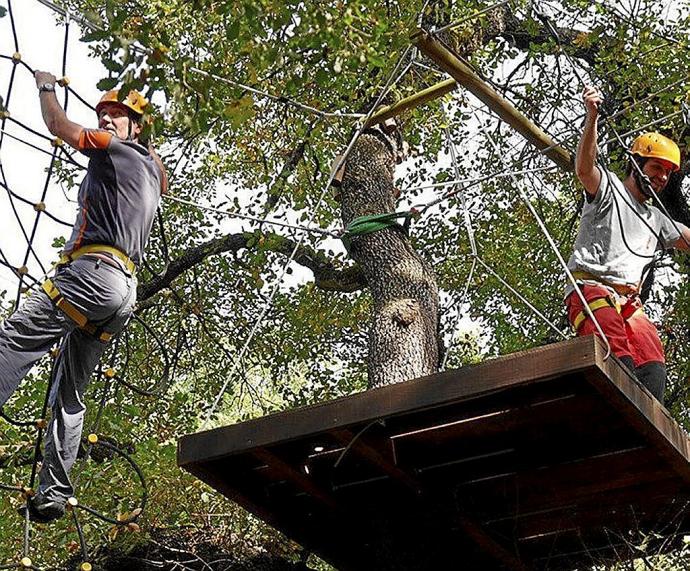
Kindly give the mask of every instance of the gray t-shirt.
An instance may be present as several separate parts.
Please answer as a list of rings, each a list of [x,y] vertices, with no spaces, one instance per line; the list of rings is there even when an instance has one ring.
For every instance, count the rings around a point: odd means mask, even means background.
[[[164,175],[157,161],[145,147],[132,141],[124,141],[106,131],[83,129],[79,143],[79,150],[90,158],[86,175],[80,186],[78,196],[79,210],[70,239],[65,246],[64,253],[70,253],[88,244],[103,244],[113,246],[125,253],[138,265],[141,261],[154,219],[159,199],[164,187]]]
[[[573,253],[568,262],[568,268],[572,271],[585,271],[606,282],[639,288],[645,266],[650,263],[656,250],[673,246],[681,235],[672,222],[654,205],[640,203],[633,197],[614,173],[600,169],[602,175],[598,191],[594,198],[585,202]],[[574,290],[570,282],[566,289],[566,296]],[[677,228],[683,228],[682,224],[676,222]]]

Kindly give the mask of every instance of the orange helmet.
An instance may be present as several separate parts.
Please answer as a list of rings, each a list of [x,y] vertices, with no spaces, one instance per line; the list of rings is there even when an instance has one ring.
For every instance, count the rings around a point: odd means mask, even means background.
[[[136,90],[131,90],[127,96],[123,101],[118,101],[118,90],[114,89],[106,92],[101,98],[96,107],[96,113],[99,114],[104,105],[111,103],[115,103],[120,105],[140,116],[142,116],[149,102]]]
[[[678,171],[680,168],[680,150],[676,143],[672,140],[658,133],[652,132],[648,132],[637,137],[634,141],[630,150],[632,154],[635,154],[647,158],[653,158],[663,160],[673,165],[673,171]]]

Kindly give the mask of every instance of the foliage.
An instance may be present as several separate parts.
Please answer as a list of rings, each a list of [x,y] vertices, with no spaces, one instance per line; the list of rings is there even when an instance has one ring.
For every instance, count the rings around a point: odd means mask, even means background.
[[[338,201],[326,184],[334,155],[344,149],[353,132],[353,119],[309,113],[289,102],[294,101],[328,112],[367,113],[403,52],[425,3],[420,0],[306,2],[265,0],[63,0],[62,5],[85,16],[98,30],[86,30],[83,38],[109,71],[98,87],[142,88],[158,107],[151,126],[171,175],[171,195],[263,218],[336,230],[341,226]],[[250,235],[246,247],[204,258],[142,304],[139,314],[151,329],[133,323],[112,362],[132,387],[152,394],[145,397],[126,385],[109,394],[98,432],[130,445],[150,484],[150,501],[142,523],[144,529],[217,525],[223,534],[274,541],[273,534],[175,468],[174,441],[181,435],[199,429],[222,388],[227,389],[211,421],[220,424],[349,394],[365,387],[368,298],[366,291],[347,293],[320,290],[299,262],[290,263],[282,280],[286,254],[278,232],[319,252],[339,270],[351,266],[338,240],[246,222],[167,200],[154,232],[140,283],[147,283],[193,247],[225,234]],[[539,3],[564,32],[560,39],[546,33],[530,2],[514,2],[519,31],[486,15],[458,30],[454,38],[482,37],[467,56],[471,64],[531,119],[573,152],[579,131],[581,76],[603,86],[612,112],[626,110],[613,121],[620,134],[677,111],[687,85],[689,14],[668,15],[663,4],[640,0],[633,11],[617,2],[559,1]],[[458,311],[476,323],[449,352],[453,366],[550,342],[559,337],[482,266],[469,273],[474,259],[464,226],[463,203],[467,205],[481,259],[568,335],[561,300],[563,284],[559,263],[516,190],[520,186],[540,213],[564,256],[571,249],[580,205],[576,185],[570,174],[554,172],[496,179],[472,187],[428,210],[412,227],[413,244],[435,266],[446,303],[442,334],[447,342]],[[398,171],[402,208],[431,201],[442,190],[408,190],[429,183],[546,166],[549,162],[484,110],[479,102],[460,90],[447,98],[405,114],[403,129],[413,153]],[[690,429],[688,398],[690,290],[687,259],[675,254],[665,260],[673,274],[670,287],[655,292],[654,314],[664,321],[672,381],[668,399],[674,415]],[[88,461],[83,469],[83,501],[111,514],[131,512],[139,498],[132,471],[116,459],[105,466]],[[75,549],[73,524],[66,520],[38,534],[42,562],[55,563]],[[4,482],[25,479],[31,446],[30,433],[3,427],[3,443],[12,442],[10,468],[2,471]],[[20,499],[2,495],[0,559],[14,558],[21,549],[21,529],[12,513]],[[396,100],[437,82],[438,74],[414,65],[395,85],[384,101]],[[115,532],[89,517],[84,529],[89,541],[129,548],[143,538],[132,531]],[[20,416],[43,397],[48,363],[34,372],[10,407]],[[472,13],[477,3],[463,0],[421,15],[441,25]],[[98,377],[87,396],[92,427],[106,379]],[[688,132],[678,116],[656,126],[687,144]],[[457,173],[452,169],[445,143],[446,127],[461,154]],[[604,146],[613,168],[621,170],[624,153],[614,141]],[[637,105],[649,94],[677,82],[678,86]],[[60,172],[65,183],[77,180],[66,166]],[[255,332],[241,361],[237,358],[254,328]],[[243,84],[270,94],[273,99],[251,92]],[[270,304],[272,285],[281,279]],[[296,547],[284,549],[296,558]]]

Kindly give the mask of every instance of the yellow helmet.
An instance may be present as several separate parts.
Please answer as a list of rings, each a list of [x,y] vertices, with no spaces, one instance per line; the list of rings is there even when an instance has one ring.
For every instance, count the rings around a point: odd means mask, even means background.
[[[648,132],[637,137],[634,141],[630,150],[634,154],[647,158],[653,158],[663,160],[673,165],[673,171],[678,171],[680,168],[680,150],[676,143],[672,140],[658,133],[652,132]]]
[[[140,116],[143,115],[144,111],[148,104],[148,102],[137,90],[131,90],[127,96],[123,101],[118,101],[118,89],[107,91],[102,97],[96,107],[96,113],[99,114],[103,106],[110,103],[115,103],[124,107]]]

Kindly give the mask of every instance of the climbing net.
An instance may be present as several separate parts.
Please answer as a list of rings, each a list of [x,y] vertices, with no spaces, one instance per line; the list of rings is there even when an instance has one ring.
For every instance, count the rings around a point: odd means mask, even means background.
[[[70,525],[77,539],[66,546],[80,553],[79,569],[89,571],[92,567],[92,554],[87,544],[84,526],[93,526],[89,518],[112,526],[111,536],[123,529],[138,530],[137,520],[146,506],[148,495],[146,478],[126,445],[104,431],[104,410],[123,388],[148,396],[160,395],[170,372],[171,363],[168,351],[155,331],[137,315],[131,328],[112,343],[100,372],[101,382],[97,389],[97,408],[91,415],[71,477],[74,488],[86,494],[85,502],[75,496],[67,500]],[[21,237],[10,253],[0,248],[0,263],[17,281],[12,307],[17,307],[22,297],[32,295],[52,268],[46,259],[56,254],[39,246],[50,236],[72,226],[61,211],[73,210],[72,201],[57,194],[56,175],[68,168],[81,175],[85,168],[58,138],[48,136],[20,119],[23,101],[16,99],[16,87],[21,78],[32,82],[35,69],[23,57],[12,2],[7,3],[14,53],[0,55],[0,59],[9,67],[9,76],[0,111],[0,152],[6,159],[10,143],[20,144],[50,158],[38,197],[27,190],[28,183],[15,184],[11,170],[13,163],[0,160],[0,192],[5,195]],[[25,382],[19,393],[0,414],[9,428],[3,430],[3,439],[23,444],[3,446],[4,456],[0,473],[0,490],[13,493],[12,510],[27,502],[35,493],[41,456],[41,446],[48,427],[49,398],[59,347],[54,347],[29,381],[48,378],[38,415],[31,412],[40,382]],[[147,369],[146,363],[138,360],[132,348],[136,337],[143,334],[150,340],[160,373],[151,386],[142,388],[126,374]],[[39,569],[31,549],[36,533],[44,529],[30,522],[28,510],[24,510],[23,530],[17,556],[5,563],[0,562],[0,569],[22,568]],[[68,75],[70,19],[65,17],[60,84],[64,89],[63,107],[67,110],[72,98],[92,113],[93,107],[71,87]],[[111,494],[112,501],[103,502],[103,489],[119,481],[120,492]],[[50,229],[40,230],[46,220],[51,222]],[[24,250],[17,263],[16,251]],[[111,513],[101,507],[109,504]]]
[[[76,488],[89,460],[119,462],[126,469],[127,477],[137,483],[138,495],[125,507],[118,505],[116,513],[104,513],[91,506],[85,498],[69,498],[70,517],[77,537],[82,571],[91,569],[93,559],[83,531],[83,516],[88,515],[118,528],[135,529],[147,502],[147,481],[129,452],[102,431],[104,410],[117,392],[124,388],[144,396],[161,396],[174,372],[177,354],[170,354],[157,332],[137,315],[134,324],[114,342],[105,361],[107,365],[101,372],[97,409],[84,439],[83,453],[73,479]],[[459,150],[451,129],[445,128],[445,147],[452,174],[451,179],[420,187],[408,187],[406,191],[426,191],[425,200],[378,220],[386,228],[401,219],[408,224],[421,216],[431,216],[438,205],[453,203],[470,246],[469,269],[463,286],[447,295],[447,314],[456,317],[450,328],[450,342],[442,366],[453,348],[472,283],[482,274],[496,279],[508,292],[522,303],[558,337],[568,338],[567,330],[552,320],[489,261],[483,258],[477,237],[472,191],[481,189],[485,183],[509,179],[567,274],[557,241],[522,184],[527,178],[546,188],[549,182],[542,177],[556,167],[547,163],[528,168],[515,167],[543,153],[507,155],[488,127],[483,127],[489,146],[504,161],[492,172],[482,176],[462,177],[461,155],[467,148]],[[0,263],[16,276],[15,308],[23,296],[35,291],[51,268],[35,245],[43,239],[39,234],[39,225],[47,219],[59,227],[72,227],[65,214],[50,206],[51,182],[66,165],[77,173],[85,169],[78,157],[68,151],[60,140],[44,135],[39,127],[27,125],[15,116],[13,90],[17,74],[33,75],[34,69],[22,56],[11,2],[8,3],[15,53],[0,56],[10,68],[10,77],[3,101],[0,141],[0,152],[10,138],[50,158],[40,196],[30,199],[12,183],[4,165],[0,162],[0,182],[20,229],[23,254],[18,263],[0,248]],[[232,360],[233,364],[207,409],[204,426],[209,426],[229,386],[238,376],[242,362],[266,318],[289,269],[308,235],[316,235],[324,238],[353,239],[362,234],[355,224],[345,228],[322,228],[316,221],[317,208],[325,199],[338,170],[336,165],[318,193],[318,199],[309,216],[298,224],[197,202],[172,193],[166,200],[231,218],[294,231],[298,237],[274,281],[265,287],[264,302],[254,323]],[[191,72],[206,74],[215,81],[230,83],[276,104],[289,105],[322,121],[340,121],[353,131],[339,162],[344,163],[370,118],[393,87],[416,68],[428,68],[414,48],[409,48],[401,54],[368,113],[326,113],[312,106],[280,97],[195,68]],[[40,460],[40,450],[47,426],[49,386],[48,382],[40,412],[36,418],[26,418],[28,404],[15,411],[4,411],[3,416],[10,425],[32,433],[32,453],[19,483],[0,481],[0,489],[21,495],[26,501],[34,492]],[[146,335],[156,349],[160,374],[150,387],[142,388],[125,372],[138,369],[132,365],[136,334]],[[73,98],[88,109],[92,107],[70,84],[67,65],[71,15],[64,14],[64,42],[61,85],[64,89],[63,107],[67,108]],[[32,535],[35,530],[26,513],[20,556],[0,568],[39,568],[32,560]],[[553,139],[571,150],[579,130],[573,125],[577,117],[570,114],[561,117],[562,131],[552,134]],[[477,104],[469,107],[477,126],[487,121],[485,108]],[[612,129],[612,143],[651,127],[652,123],[621,134]],[[52,364],[57,354],[54,350],[39,372],[52,379]],[[443,112],[449,117],[454,111],[455,102],[443,103]],[[629,110],[630,106],[609,115],[609,121]],[[27,225],[21,209],[28,209],[32,217]],[[662,89],[669,90],[685,84],[684,79]],[[661,119],[669,120],[679,116],[679,111]],[[501,1],[486,10],[507,4]],[[446,26],[433,33],[446,32]]]

